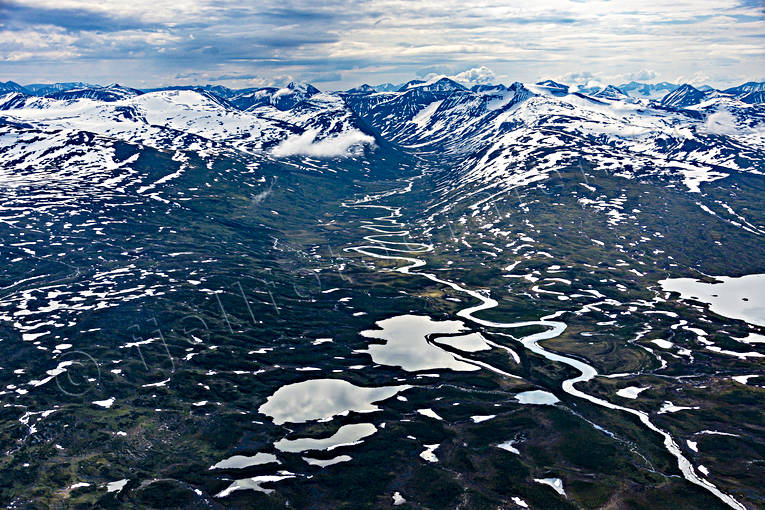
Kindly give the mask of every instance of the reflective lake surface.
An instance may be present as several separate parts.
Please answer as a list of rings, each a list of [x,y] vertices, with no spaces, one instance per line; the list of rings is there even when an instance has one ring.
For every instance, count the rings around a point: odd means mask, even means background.
[[[402,315],[383,320],[376,323],[380,330],[368,330],[360,332],[363,337],[384,340],[385,344],[371,344],[365,352],[369,353],[375,363],[393,366],[398,366],[408,371],[415,371],[439,369],[449,369],[459,371],[473,371],[481,369],[473,365],[459,361],[451,354],[427,341],[428,335],[458,333],[466,330],[462,321],[440,321],[434,320],[427,316],[409,315]],[[475,343],[475,339],[468,339],[468,343]]]
[[[299,423],[311,420],[327,419],[333,416],[351,411],[364,412],[373,412],[381,409],[373,403],[387,399],[409,388],[407,385],[383,387],[361,387],[341,379],[314,379],[287,385],[280,388],[257,410],[272,418],[275,424],[280,424],[288,422]]]
[[[713,276],[717,283],[709,283],[689,278],[664,279],[658,282],[664,291],[679,292],[683,299],[692,299],[709,304],[710,310],[722,316],[742,320],[760,326],[765,326],[765,274],[752,274],[739,277]]]
[[[331,450],[340,446],[345,446],[357,444],[361,439],[373,435],[378,429],[372,424],[367,423],[343,425],[332,436],[325,438],[301,438],[292,440],[282,439],[275,443],[274,447],[281,451],[290,452],[301,452],[311,450]]]

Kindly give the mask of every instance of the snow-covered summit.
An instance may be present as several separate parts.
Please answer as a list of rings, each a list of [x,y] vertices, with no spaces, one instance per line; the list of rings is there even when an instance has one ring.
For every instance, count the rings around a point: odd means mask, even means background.
[[[661,103],[663,106],[681,108],[700,103],[706,97],[707,93],[701,91],[689,84],[684,84],[662,98]]]
[[[632,81],[617,86],[617,88],[631,97],[647,99],[660,99],[670,92],[671,92],[679,87],[679,85],[666,82],[652,83],[654,84]]]
[[[569,91],[569,86],[564,84],[559,83],[549,79],[535,83],[536,85],[545,89],[549,92],[560,95],[566,95]]]
[[[346,93],[353,94],[365,94],[374,93],[377,91],[373,87],[367,84],[362,84],[362,85],[350,89],[346,91]]]
[[[91,87],[75,88],[51,93],[46,96],[53,99],[64,100],[80,99],[85,98],[108,102],[118,101],[124,99],[137,96],[144,93],[139,90],[122,86],[118,84],[112,84],[104,87]]]
[[[618,88],[612,85],[608,85],[608,86],[593,95],[596,97],[610,99],[614,99],[623,100],[628,98],[628,95]]]
[[[445,76],[438,76],[427,81],[417,80],[412,80],[401,87],[398,91],[403,92],[416,88],[428,92],[438,92],[451,91],[468,90],[464,86]]]

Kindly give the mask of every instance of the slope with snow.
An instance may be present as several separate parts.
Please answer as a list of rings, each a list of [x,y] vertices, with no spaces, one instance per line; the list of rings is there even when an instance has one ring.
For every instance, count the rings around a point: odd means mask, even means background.
[[[678,108],[680,108],[689,106],[700,103],[708,94],[696,88],[689,84],[685,84],[671,92],[662,98],[661,103],[664,106]]]
[[[765,109],[760,105],[750,105],[725,94],[705,94],[687,85],[675,91],[660,105],[650,100],[630,97],[616,87],[610,86],[593,96],[565,92],[562,86],[549,80],[535,85],[514,84],[506,90],[491,88],[473,91],[461,90],[425,92],[422,84],[409,84],[398,93],[381,93],[349,98],[349,104],[385,137],[409,148],[449,159],[457,169],[452,184],[459,189],[473,182],[498,188],[518,186],[545,179],[554,171],[583,163],[625,177],[663,176],[670,181],[681,180],[690,191],[698,191],[700,184],[740,171],[761,172],[765,170]]]
[[[443,76],[426,81],[413,80],[393,92],[374,92],[369,86],[345,93],[323,93],[309,84],[291,83],[285,87],[224,91],[225,99],[212,88],[169,88],[146,93],[118,86],[69,88],[42,98],[15,91],[0,97],[4,133],[0,161],[8,168],[26,169],[71,160],[71,165],[85,165],[81,151],[68,141],[95,135],[100,137],[88,157],[109,167],[108,139],[168,151],[189,151],[203,158],[225,153],[257,158],[302,155],[329,157],[359,155],[376,144],[375,135],[409,149],[449,160],[455,168],[455,188],[474,182],[507,188],[543,179],[560,168],[584,163],[626,177],[663,176],[672,181],[680,180],[693,192],[700,184],[740,171],[764,172],[763,105],[746,99],[763,92],[755,82],[729,90],[703,92],[686,84],[667,94],[660,102],[632,96],[612,85],[588,95],[550,80],[532,84],[513,83],[510,87],[482,85],[469,89]],[[30,142],[32,132],[59,145],[51,153]]]
[[[106,138],[168,151],[190,151],[202,157],[238,152],[252,156],[265,157],[281,142],[309,131],[319,140],[329,137],[340,137],[358,141],[347,146],[370,145],[373,140],[359,130],[353,115],[338,96],[320,94],[314,87],[290,84],[287,88],[274,91],[266,103],[250,105],[246,111],[207,90],[169,89],[145,93],[114,87],[94,89],[74,89],[44,97],[13,93],[0,96],[0,110],[6,120],[5,130],[9,132],[21,126],[42,133],[55,132],[70,138],[86,133]],[[38,152],[31,149],[26,153],[23,145],[13,146],[9,141],[0,159],[6,165],[28,167],[49,163]],[[346,152],[335,150],[331,155],[342,156]]]

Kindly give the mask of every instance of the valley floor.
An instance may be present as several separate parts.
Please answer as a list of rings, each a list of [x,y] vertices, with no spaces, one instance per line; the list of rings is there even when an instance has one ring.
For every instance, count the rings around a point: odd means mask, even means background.
[[[135,162],[134,180],[121,190],[65,179],[44,182],[24,179],[2,190],[0,226],[3,242],[0,288],[0,397],[0,503],[9,508],[382,508],[762,508],[765,453],[762,443],[765,322],[761,281],[765,268],[761,200],[765,178],[740,173],[704,185],[699,194],[585,167],[562,167],[552,179],[506,190],[453,185],[444,166],[388,147],[344,160],[291,159],[259,162],[264,181],[255,186],[248,162],[227,157],[185,162],[181,171],[169,154],[146,149]]]

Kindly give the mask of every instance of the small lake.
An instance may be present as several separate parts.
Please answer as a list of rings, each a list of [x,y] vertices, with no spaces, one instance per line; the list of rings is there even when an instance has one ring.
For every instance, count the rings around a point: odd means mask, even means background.
[[[725,317],[742,320],[754,325],[765,326],[765,274],[753,274],[739,277],[713,276],[717,283],[708,283],[689,278],[664,279],[658,282],[664,291],[678,292],[683,299],[692,299],[708,304],[711,311]]]
[[[279,425],[287,422],[300,423],[312,420],[327,419],[350,411],[363,412],[371,412],[381,410],[373,403],[388,399],[411,386],[360,387],[341,379],[313,379],[287,385],[280,388],[257,410],[272,418],[275,424]]]
[[[375,324],[382,329],[361,331],[362,336],[386,341],[386,344],[371,344],[366,351],[372,358],[375,363],[391,366],[397,366],[408,371],[447,369],[458,371],[472,371],[481,370],[478,366],[460,361],[447,351],[427,341],[428,335],[461,333],[468,331],[463,322],[451,320],[443,321],[434,320],[427,316],[411,315],[402,315],[383,320]],[[475,349],[478,339],[474,337],[462,337],[462,343],[470,346]],[[437,340],[444,343],[451,342],[445,336]],[[459,344],[460,340],[450,340]]]

